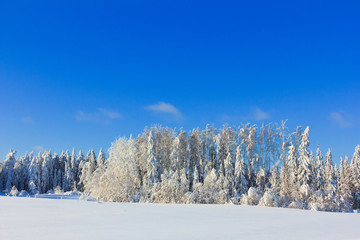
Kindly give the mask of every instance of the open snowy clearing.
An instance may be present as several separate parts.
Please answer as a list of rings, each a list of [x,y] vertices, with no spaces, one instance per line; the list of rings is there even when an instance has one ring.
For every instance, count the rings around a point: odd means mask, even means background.
[[[360,215],[352,213],[338,213],[318,212],[302,210],[232,205],[190,205],[111,203],[99,203],[90,201],[11,197],[1,196],[0,201],[0,239],[87,239],[215,239],[360,239],[358,228],[360,224]]]

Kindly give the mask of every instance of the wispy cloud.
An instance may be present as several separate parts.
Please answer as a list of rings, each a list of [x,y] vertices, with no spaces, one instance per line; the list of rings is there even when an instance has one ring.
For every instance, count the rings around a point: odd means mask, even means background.
[[[35,151],[44,152],[47,150],[45,147],[37,145],[38,146],[34,146],[33,148]]]
[[[75,113],[74,117],[77,121],[82,122],[94,122],[107,124],[111,124],[112,120],[114,120],[122,118],[122,115],[118,112],[117,111],[103,108],[99,108],[94,112],[86,112],[79,110]]]
[[[27,116],[25,117],[24,117],[20,119],[23,123],[30,124],[34,124],[35,123],[34,119],[28,116]]]
[[[173,105],[169,103],[162,102],[158,102],[158,103],[144,107],[146,109],[155,113],[164,113],[172,116],[178,119],[181,119],[183,116],[181,112]]]
[[[107,117],[111,119],[120,119],[122,116],[119,112],[107,109],[102,108],[98,108],[98,112],[99,111],[105,115]]]
[[[75,115],[76,116],[74,116],[77,121],[83,122],[87,122],[96,120],[95,114],[86,113],[80,110],[78,110]]]
[[[350,127],[352,126],[351,117],[349,114],[342,112],[332,112],[330,115],[330,119],[335,123],[341,127],[345,128]]]
[[[254,120],[258,121],[267,120],[265,119],[270,119],[270,114],[264,111],[257,107],[255,107],[252,113],[252,116]]]
[[[221,121],[224,122],[230,123],[233,122],[240,122],[257,121],[261,121],[270,119],[271,117],[270,113],[266,112],[258,107],[254,107],[249,111],[244,113],[230,114],[223,114],[221,117]]]

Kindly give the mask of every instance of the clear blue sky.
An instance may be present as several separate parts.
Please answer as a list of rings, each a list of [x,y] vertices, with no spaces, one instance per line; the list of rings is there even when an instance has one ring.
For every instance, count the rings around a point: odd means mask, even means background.
[[[313,149],[318,142],[322,150],[332,149],[334,156],[352,155],[354,148],[360,141],[360,1],[297,1],[261,1],[257,0],[241,1],[178,1],[174,0],[152,1],[14,1],[2,0],[0,5],[0,155],[2,160],[10,148],[16,149],[20,154],[41,149],[50,149],[54,151],[69,150],[107,149],[115,138],[121,136],[137,135],[146,126],[155,124],[188,130],[197,127],[204,128],[207,123],[218,127],[225,123],[233,125],[248,121],[259,124],[288,119],[288,126],[292,131],[297,125],[310,126],[311,142]]]

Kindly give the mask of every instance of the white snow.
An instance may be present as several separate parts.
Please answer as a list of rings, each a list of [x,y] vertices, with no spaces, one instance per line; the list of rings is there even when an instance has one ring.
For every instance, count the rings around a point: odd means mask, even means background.
[[[227,205],[184,205],[162,204],[116,203],[98,203],[94,201],[72,200],[0,196],[0,240],[31,239],[78,239],[159,239],[264,239],[360,239],[358,228],[360,224],[360,216],[355,213],[339,213],[317,212],[305,210],[274,208],[255,206]]]

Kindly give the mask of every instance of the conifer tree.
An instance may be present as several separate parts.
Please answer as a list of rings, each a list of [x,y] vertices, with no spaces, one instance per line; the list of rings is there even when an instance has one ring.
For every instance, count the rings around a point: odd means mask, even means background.
[[[343,204],[343,208],[347,210],[349,210],[352,204],[353,197],[351,193],[351,170],[349,164],[349,160],[347,156],[345,156],[344,162],[341,158],[340,167],[340,181],[339,186],[338,193]]]
[[[9,192],[14,185],[16,181],[15,176],[14,168],[16,160],[15,157],[16,151],[13,151],[11,148],[9,152],[6,156],[6,160],[4,162],[4,179],[6,179],[5,186],[5,190]]]
[[[106,157],[104,152],[102,148],[101,148],[99,152],[99,154],[97,160],[97,166],[100,167],[104,165],[106,160]]]
[[[150,132],[148,139],[148,152],[147,163],[145,181],[145,186],[149,188],[150,189],[153,187],[154,183],[159,182],[159,176],[157,160],[155,155],[154,142],[152,132]]]
[[[243,156],[241,152],[242,151],[240,145],[239,145],[236,150],[236,158],[235,171],[234,178],[236,191],[240,196],[245,193],[246,193],[248,189],[247,188],[248,184],[246,176],[247,171]]]

